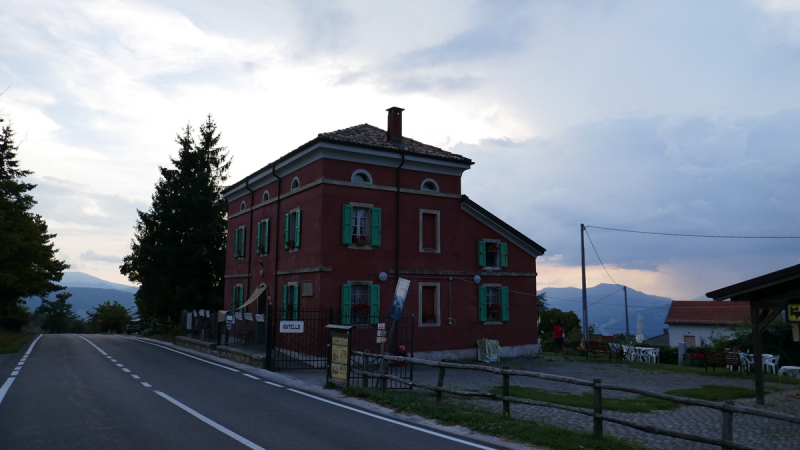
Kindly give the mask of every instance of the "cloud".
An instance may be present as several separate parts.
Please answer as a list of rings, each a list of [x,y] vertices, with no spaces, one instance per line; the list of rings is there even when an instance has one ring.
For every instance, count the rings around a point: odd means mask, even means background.
[[[96,254],[93,250],[90,250],[81,254],[80,258],[85,261],[95,261],[108,262],[118,264],[122,262],[122,258],[117,256]]]

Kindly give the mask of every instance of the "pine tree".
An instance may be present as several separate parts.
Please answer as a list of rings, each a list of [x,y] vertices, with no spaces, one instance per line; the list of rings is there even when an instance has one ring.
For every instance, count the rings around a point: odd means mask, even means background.
[[[36,186],[22,180],[33,172],[20,169],[17,157],[18,146],[14,143],[14,133],[10,125],[3,127],[0,133],[0,327],[17,330],[28,321],[29,315],[23,306],[24,298],[35,296],[45,298],[48,294],[65,289],[57,284],[63,276],[63,271],[69,267],[64,261],[56,259],[57,252],[51,240],[57,235],[48,233],[48,228],[44,218],[30,211],[37,202],[30,193]]]
[[[76,315],[72,310],[72,305],[67,301],[72,294],[66,292],[56,293],[56,300],[52,301],[45,299],[42,300],[42,304],[36,308],[35,313],[45,315],[46,319],[42,325],[42,328],[52,333],[63,333],[69,331],[71,325],[73,320],[77,319]]]
[[[157,183],[149,211],[139,211],[134,238],[131,243],[131,253],[124,258],[119,271],[141,287],[135,296],[140,316],[162,319],[176,319],[182,309],[213,309],[222,307],[224,270],[227,204],[222,197],[222,184],[226,179],[230,163],[226,149],[219,146],[220,136],[210,114],[199,130],[198,142],[195,142],[189,125],[175,138],[180,147],[177,159],[171,158],[172,168],[160,167],[161,177]]]

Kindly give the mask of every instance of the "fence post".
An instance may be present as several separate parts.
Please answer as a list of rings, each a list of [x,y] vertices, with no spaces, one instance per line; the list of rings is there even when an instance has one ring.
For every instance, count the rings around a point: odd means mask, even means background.
[[[602,415],[602,389],[597,386],[601,383],[601,379],[593,379],[593,394],[594,404],[593,427],[594,436],[599,438],[603,436],[603,419],[597,416]]]
[[[443,387],[445,372],[445,367],[440,367],[437,385],[439,388]],[[440,405],[441,404],[442,396],[442,392],[437,390],[436,395],[436,405]]]
[[[388,374],[388,370],[386,362],[384,355],[381,355],[381,366],[380,364],[381,372],[381,392],[384,394],[387,388],[387,380],[386,375]]]
[[[504,397],[508,397],[510,395],[509,390],[509,378],[510,378],[508,374],[504,373],[503,378],[502,393]],[[503,415],[509,417],[510,417],[510,402],[507,400],[503,400]],[[506,370],[512,368],[509,366],[503,366],[503,369]]]
[[[722,437],[723,441],[728,442],[733,442],[733,411],[731,411],[726,408],[724,408],[722,412]],[[725,400],[724,405],[727,406],[735,404],[732,400]],[[723,445],[722,448],[725,449],[730,449],[729,445]]]
[[[272,305],[268,303],[266,308],[265,315],[265,356],[264,365],[266,370],[271,370],[272,366],[272,356],[273,338],[272,334],[273,324],[272,322],[273,318],[272,309]]]

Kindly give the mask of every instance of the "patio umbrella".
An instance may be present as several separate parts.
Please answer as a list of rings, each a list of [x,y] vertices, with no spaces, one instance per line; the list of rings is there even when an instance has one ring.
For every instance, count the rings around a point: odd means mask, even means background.
[[[636,341],[641,344],[644,340],[643,325],[643,319],[640,311],[638,314],[637,324],[637,328]]]

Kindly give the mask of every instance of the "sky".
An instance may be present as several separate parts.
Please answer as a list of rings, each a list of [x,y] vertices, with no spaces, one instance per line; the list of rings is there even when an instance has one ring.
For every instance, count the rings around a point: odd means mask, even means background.
[[[17,131],[21,167],[34,171],[36,211],[47,220],[61,257],[75,269],[116,283],[128,283],[118,271],[122,258],[129,253],[137,209],[148,210],[159,172],[179,150],[174,137],[188,124],[196,127],[211,113],[233,158],[229,179],[238,180],[319,134],[367,122],[385,129],[387,107],[404,107],[404,136],[470,157],[476,164],[463,175],[463,192],[547,249],[537,265],[539,287],[580,287],[580,223],[588,225],[586,240],[587,285],[616,282],[647,293],[678,299],[702,298],[706,292],[798,263],[800,239],[726,239],[673,237],[616,232],[593,227],[685,234],[751,236],[800,236],[800,180],[800,2],[796,1],[509,1],[369,2],[347,1],[5,1],[0,16],[0,114]]]

